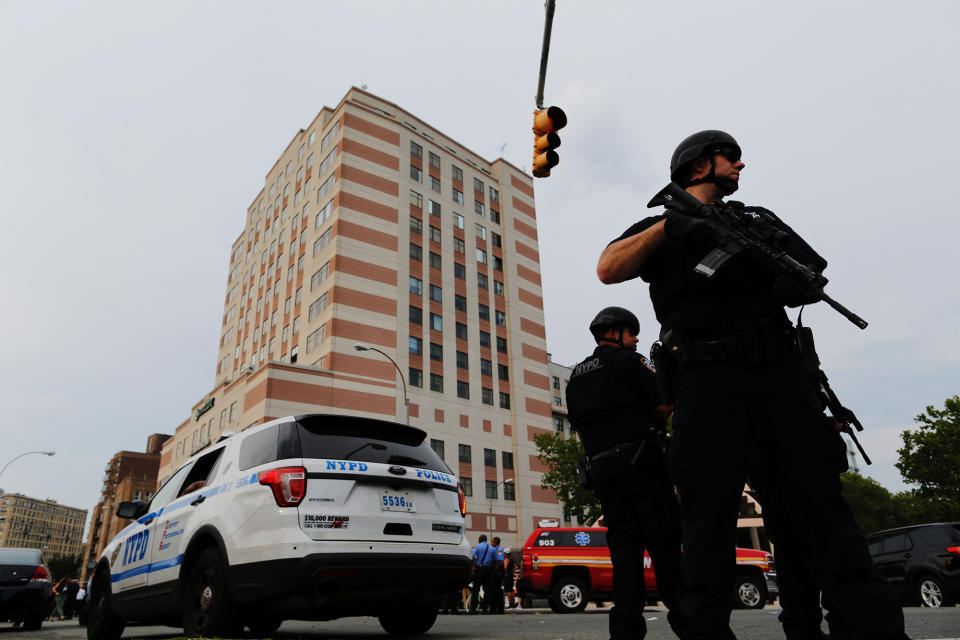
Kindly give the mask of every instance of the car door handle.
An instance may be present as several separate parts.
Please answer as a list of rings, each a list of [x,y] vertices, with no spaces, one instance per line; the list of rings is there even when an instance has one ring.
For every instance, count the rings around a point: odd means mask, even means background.
[[[191,502],[191,506],[195,506],[200,504],[205,501],[206,497],[204,495],[200,495]]]

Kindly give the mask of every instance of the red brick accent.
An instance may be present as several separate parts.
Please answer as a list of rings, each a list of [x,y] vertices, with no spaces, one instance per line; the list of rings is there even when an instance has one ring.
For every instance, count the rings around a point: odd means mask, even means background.
[[[555,492],[551,489],[545,489],[536,485],[531,485],[531,498],[533,502],[559,504],[559,501]]]
[[[396,252],[398,249],[398,241],[396,236],[386,233],[374,230],[359,224],[354,223],[341,219],[337,219],[333,225],[333,235],[340,235],[366,243]]]
[[[535,218],[535,211],[533,207],[517,197],[513,197],[512,201],[514,208],[523,213],[531,217]]]
[[[385,361],[381,358],[366,357],[349,353],[331,352],[328,356],[328,368],[333,371],[346,373],[392,381],[396,379],[396,370],[391,363]]]
[[[531,226],[519,221],[520,220],[514,217],[514,228],[519,232],[527,236],[536,241],[537,239],[537,232],[535,227]]]
[[[533,186],[519,179],[515,175],[511,175],[511,186],[516,189],[520,191],[532,199],[534,196],[534,191]]]
[[[469,419],[467,415],[460,414],[460,426],[464,428],[469,428]]]
[[[518,297],[519,301],[525,303],[542,310],[543,308],[543,304],[541,296],[526,290],[521,287],[518,287]]]
[[[525,403],[527,412],[533,414],[548,417],[552,417],[552,408],[550,403],[545,402],[527,397],[529,398],[525,398]]]
[[[268,397],[274,400],[307,403],[341,409],[352,409],[362,405],[365,410],[384,415],[395,415],[395,397],[317,385],[273,378],[267,378],[248,391],[244,398],[244,411],[248,410]]]
[[[331,290],[332,294],[331,297],[332,303],[341,304],[378,313],[389,315],[396,316],[397,312],[397,300],[349,289],[341,286],[334,286]]]
[[[490,420],[484,419],[482,425],[483,431],[488,433],[492,432],[492,423]]]
[[[389,129],[380,126],[357,116],[348,112],[343,116],[343,127],[354,129],[394,145],[399,145],[400,138],[398,133]]]
[[[528,441],[533,441],[535,436],[545,433],[548,434],[553,433],[548,429],[535,427],[531,425],[527,425],[527,431]]]
[[[521,347],[521,350],[523,357],[540,363],[547,364],[548,360],[548,356],[547,352],[527,344],[523,343]]]
[[[343,180],[347,180],[382,192],[395,197],[399,195],[399,187],[398,183],[351,166],[345,164],[341,164],[340,169],[340,174]]]
[[[439,423],[443,423],[444,421],[444,411],[440,409],[435,409],[434,414],[434,421]]]
[[[527,333],[541,338],[545,338],[545,327],[526,318],[521,317],[520,322],[521,330]]]
[[[328,337],[337,337],[369,343],[380,346],[395,348],[397,339],[395,331],[374,326],[350,321],[334,316],[329,323]]]
[[[390,206],[381,204],[354,194],[347,192],[339,191],[337,205],[394,223],[398,223],[398,210]]]
[[[508,424],[504,424],[503,426],[503,430],[504,436],[511,437],[512,435],[512,426]]]
[[[419,405],[415,403],[410,403],[409,405],[410,417],[419,417]]]
[[[550,382],[549,377],[528,370],[524,370],[524,383],[531,386],[545,390],[550,390]]]
[[[517,263],[516,268],[518,276],[538,286],[541,286],[541,281],[540,274],[533,270],[518,264]]]
[[[517,240],[515,242],[516,252],[520,255],[539,263],[539,255],[537,250],[526,245]]]
[[[343,137],[341,144],[342,152],[350,154],[383,166],[394,171],[399,171],[399,158],[379,150],[367,146],[354,140]]]
[[[397,286],[397,271],[393,269],[354,258],[341,254],[337,254],[332,263],[332,267],[336,271],[353,275],[370,280],[383,283],[392,286]]]
[[[546,472],[550,470],[550,468],[547,464],[543,462],[535,455],[531,454],[529,457],[529,466],[531,471],[538,472]]]

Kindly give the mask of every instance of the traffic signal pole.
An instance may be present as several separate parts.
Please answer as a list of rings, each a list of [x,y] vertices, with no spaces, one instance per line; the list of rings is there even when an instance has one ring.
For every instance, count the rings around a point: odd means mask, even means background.
[[[552,24],[555,8],[555,0],[547,0],[546,5],[546,15],[540,65],[538,87],[536,97],[536,105],[537,109],[543,109],[544,89],[549,51],[552,28]]]
[[[543,105],[544,97],[544,89],[555,5],[555,0],[546,0],[546,14],[537,93],[535,100],[536,106],[534,117],[533,131],[535,136],[532,169],[533,176],[540,178],[549,177],[551,169],[559,163],[559,158],[555,150],[560,144],[560,139],[556,132],[567,124],[567,120],[563,110],[558,107],[554,106],[545,109]]]

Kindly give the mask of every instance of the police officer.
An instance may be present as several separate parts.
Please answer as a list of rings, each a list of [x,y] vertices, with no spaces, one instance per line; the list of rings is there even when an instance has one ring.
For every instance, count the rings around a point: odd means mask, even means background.
[[[490,582],[496,550],[494,546],[490,545],[487,541],[487,536],[482,534],[478,539],[478,543],[474,548],[472,555],[473,563],[473,581],[470,608],[471,613],[488,611],[491,600]],[[480,591],[482,587],[484,594],[482,603],[480,597]]]
[[[659,596],[669,608],[668,621],[679,635],[684,622],[676,608],[680,579],[680,521],[678,508],[665,463],[663,426],[670,409],[662,404],[656,376],[650,362],[636,351],[639,323],[635,315],[623,308],[609,307],[601,311],[589,325],[598,346],[590,356],[574,367],[566,392],[570,421],[581,438],[587,456],[589,485],[600,501],[607,530],[607,541],[613,566],[613,605],[609,617],[609,629],[612,640],[641,639],[647,634],[643,610],[646,599],[644,576],[644,551],[645,547],[653,562]]]
[[[674,432],[670,461],[682,511],[685,585],[681,605],[690,622],[684,638],[734,638],[729,626],[738,506],[748,467],[747,444],[756,445],[768,461],[790,527],[809,541],[817,581],[829,602],[844,604],[837,614],[861,638],[905,638],[902,612],[890,586],[875,572],[862,535],[842,494],[834,462],[844,442],[823,415],[824,406],[799,358],[793,327],[783,308],[814,302],[792,279],[776,275],[745,251],[732,258],[708,279],[693,270],[716,245],[713,234],[703,219],[673,211],[636,222],[602,252],[597,269],[599,279],[608,284],[640,277],[647,282],[667,352],[673,355]],[[743,164],[739,144],[726,132],[711,130],[692,134],[677,147],[671,162],[671,179],[703,203],[717,204],[737,190]],[[764,212],[786,235],[782,246],[796,261],[822,271],[827,263],[797,233],[767,210],[727,202],[744,221]]]
[[[504,551],[499,537],[495,536],[492,539],[492,546],[494,549],[494,557],[489,580],[489,587],[485,586],[485,591],[489,588],[489,608],[489,612],[495,614],[504,614],[504,608],[503,580],[504,572]]]

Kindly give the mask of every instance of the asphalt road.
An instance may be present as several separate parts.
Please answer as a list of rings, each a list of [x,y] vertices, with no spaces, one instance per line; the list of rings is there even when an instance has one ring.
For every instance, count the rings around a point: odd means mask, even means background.
[[[523,640],[604,640],[608,639],[606,609],[589,609],[582,614],[560,615],[546,610],[514,610],[500,616],[441,616],[424,640],[465,640],[499,638]],[[375,638],[387,638],[375,618],[348,618],[329,622],[287,622],[272,636],[279,640],[314,638],[325,640]],[[907,633],[914,640],[960,640],[960,607],[941,609],[924,609],[912,607],[904,609]],[[779,607],[769,607],[758,611],[733,611],[732,626],[739,640],[769,640],[783,637],[777,618]],[[45,623],[39,632],[26,632],[12,628],[9,623],[0,623],[0,640],[55,639],[81,640],[86,638],[85,630],[74,621]],[[665,611],[661,606],[646,609],[649,640],[671,640],[675,638],[666,622]],[[140,638],[158,640],[180,637],[183,631],[166,627],[143,627],[128,627],[123,638]]]

